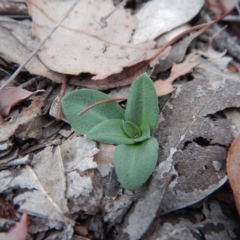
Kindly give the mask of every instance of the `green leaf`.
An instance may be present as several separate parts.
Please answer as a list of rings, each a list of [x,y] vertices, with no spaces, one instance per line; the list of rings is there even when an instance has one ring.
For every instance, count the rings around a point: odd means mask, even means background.
[[[114,144],[134,144],[134,143],[133,139],[129,138],[124,131],[123,128],[122,120],[118,119],[113,119],[111,120],[107,120],[98,124],[94,127],[87,133],[87,137],[93,140],[105,143]]]
[[[150,125],[151,134],[155,130],[158,124],[158,116],[159,118],[158,109],[158,100],[154,86],[151,80],[145,72],[137,78],[132,84],[129,95],[126,108],[125,115],[125,120],[135,123],[140,129],[144,125]]]
[[[143,125],[142,129],[141,130],[141,137],[134,139],[133,138],[134,142],[141,142],[151,137],[150,132],[150,127],[147,125]]]
[[[63,113],[65,117],[70,124],[74,129],[77,132],[84,135],[85,134],[96,125],[106,120],[113,119],[124,119],[124,111],[117,102],[113,102],[105,103],[92,108],[82,115],[78,116],[80,112],[90,105],[103,100],[110,99],[109,96],[101,92],[95,90],[85,89],[76,90],[66,95],[62,100],[62,105]]]
[[[127,121],[122,121],[123,129],[127,135],[131,138],[139,138],[141,136],[141,132],[137,125],[134,124],[134,123]]]
[[[114,155],[114,162],[116,173],[121,184],[125,188],[129,190],[134,191],[143,185],[147,180],[155,169],[158,158],[158,147],[159,149],[158,143],[156,139],[152,137],[152,138],[146,140],[138,144],[132,145],[126,145],[122,144],[117,146]]]

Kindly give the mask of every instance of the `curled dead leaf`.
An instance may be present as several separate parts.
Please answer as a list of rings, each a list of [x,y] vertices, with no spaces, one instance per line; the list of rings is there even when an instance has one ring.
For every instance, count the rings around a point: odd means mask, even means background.
[[[37,116],[41,114],[42,112],[41,108],[44,106],[44,101],[42,97],[40,96],[36,96],[32,97],[32,103],[30,107],[26,108],[23,109],[18,119],[14,120],[16,121],[2,122],[0,125],[0,131],[1,133],[0,138],[0,142],[2,142],[8,140],[15,132],[19,125],[24,124],[22,125],[27,124]]]
[[[193,69],[195,67],[201,63],[199,62],[191,62],[191,58],[195,55],[194,54],[193,52],[186,57],[185,61],[179,64],[174,63],[172,67],[170,77],[165,80],[158,80],[154,83],[157,94],[157,96],[163,96],[173,92],[174,90],[172,83],[177,78],[187,73]]]
[[[11,240],[25,240],[27,236],[27,215],[28,214],[24,213],[21,218],[20,222],[16,224],[16,226],[11,229],[7,234],[8,238],[9,236]]]
[[[91,80],[89,79],[79,80],[79,77],[74,77],[70,80],[70,84],[99,90],[105,90],[110,88],[114,88],[128,85],[132,83],[134,79],[135,79],[140,75],[145,72],[149,63],[148,61],[143,61],[131,67],[124,68],[122,72],[117,74],[114,74],[100,81]]]
[[[217,17],[224,13],[225,12],[231,11],[235,8],[236,8],[237,1],[225,1],[211,0],[207,0],[206,3],[206,7],[214,13]],[[239,0],[238,1],[239,3]]]
[[[21,218],[20,222],[17,223],[14,227],[9,230],[9,232],[5,233],[0,233],[0,240],[25,240],[27,237],[28,232],[27,219],[27,214],[25,213],[24,212]]]
[[[10,88],[5,88],[0,94],[0,114],[2,117],[6,117],[9,115],[10,111],[14,106],[33,95],[39,92],[43,92],[45,90],[40,90],[33,92],[28,91],[24,89],[16,87],[8,87]]]
[[[213,41],[215,37],[219,35],[220,32],[224,30],[227,26],[225,26],[222,28],[213,35],[210,40],[209,45],[207,49],[207,57],[210,58],[220,58],[224,56],[225,54],[226,56],[227,51],[226,47],[222,52],[220,52],[215,49],[214,49],[213,45]]]
[[[228,152],[227,159],[227,173],[229,180],[230,185],[232,189],[235,201],[236,207],[238,211],[239,215],[240,215],[240,170],[240,135],[238,135],[238,136],[232,143]]]

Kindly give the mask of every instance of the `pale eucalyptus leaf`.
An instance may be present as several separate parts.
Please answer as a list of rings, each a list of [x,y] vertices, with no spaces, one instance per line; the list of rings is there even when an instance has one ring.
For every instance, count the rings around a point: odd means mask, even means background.
[[[114,144],[133,144],[135,143],[132,138],[129,138],[127,134],[124,132],[122,124],[122,120],[118,119],[110,119],[112,120],[107,120],[102,122],[98,124],[94,127],[87,133],[87,137],[93,140],[105,143]]]
[[[117,102],[112,102],[101,104],[92,108],[79,117],[80,112],[89,106],[100,101],[110,99],[109,96],[101,92],[95,90],[85,89],[80,90],[76,90],[66,95],[62,100],[62,105],[63,113],[65,117],[70,124],[74,129],[77,132],[83,135],[89,132],[89,130],[98,124],[106,120],[113,119],[124,119],[124,110]]]
[[[145,72],[137,78],[132,84],[130,90],[125,113],[125,120],[135,123],[140,129],[144,125],[149,125],[151,133],[155,130],[158,124],[159,113],[158,112],[158,100],[155,88],[151,80]]]
[[[159,147],[158,142],[155,138],[151,137],[151,138],[144,141],[140,143],[132,145],[128,145],[122,144],[117,146],[114,155],[114,162],[116,173],[118,177],[119,182],[121,183],[123,187],[129,190],[134,191],[142,186],[148,179],[154,170],[158,159],[158,151]]]

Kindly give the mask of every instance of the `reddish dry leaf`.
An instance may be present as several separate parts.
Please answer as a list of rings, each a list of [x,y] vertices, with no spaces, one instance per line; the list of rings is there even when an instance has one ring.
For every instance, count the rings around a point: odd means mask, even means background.
[[[19,223],[16,224],[7,234],[8,237],[10,237],[10,239],[15,240],[25,240],[27,236],[28,229],[27,224],[27,214],[25,213],[24,212]]]
[[[74,229],[76,233],[77,233],[81,236],[87,237],[85,236],[87,236],[89,232],[87,227],[83,226],[76,226]]]
[[[232,0],[233,1],[228,1],[220,0],[222,1],[216,0],[207,0],[206,2],[206,6],[217,16],[219,16],[225,12],[232,11],[236,6],[236,1]]]
[[[1,195],[0,197],[0,218],[13,219],[13,218],[15,215],[16,210],[15,210],[13,205],[8,202],[10,201],[5,200]],[[2,159],[1,160],[2,162]]]
[[[24,213],[23,214],[19,223],[18,223],[6,233],[0,233],[0,240],[25,240],[27,237],[28,232],[27,221],[27,215],[28,214]]]
[[[173,66],[171,70],[171,73],[168,79],[164,80],[158,80],[154,83],[156,90],[158,96],[163,96],[173,92],[174,90],[172,83],[175,79],[189,72],[190,71],[199,64],[201,63],[197,62],[190,62],[190,60],[193,56],[195,54],[190,54],[186,57],[185,61],[179,64],[173,64]]]
[[[228,71],[232,73],[237,73],[238,71],[238,70],[235,66],[231,65],[228,66]]]
[[[4,89],[0,94],[0,115],[3,117],[7,117],[9,114],[11,109],[16,105],[24,100],[28,98],[34,94],[39,93],[37,92],[41,92],[44,90],[40,90],[33,92],[28,91],[21,88],[15,87],[11,87]]]
[[[34,120],[35,117],[43,113],[42,112],[41,108],[44,106],[44,99],[40,96],[33,96],[31,106],[30,106],[27,108],[23,108],[23,109],[19,117],[15,120],[6,122],[2,122],[0,125],[0,133],[1,131],[0,138],[0,142],[6,141],[7,140],[14,134],[16,130],[20,125],[24,126],[25,124],[29,124],[30,121]]]
[[[132,83],[134,79],[135,79],[140,75],[146,71],[148,64],[149,66],[149,61],[143,61],[131,67],[124,68],[122,72],[117,74],[114,74],[101,81],[97,81],[88,79],[81,80],[80,81],[78,77],[74,77],[70,80],[70,84],[99,90],[107,90],[105,89],[120,87],[128,85]]]
[[[232,189],[235,201],[236,206],[239,214],[240,216],[240,135],[238,135],[238,137],[232,143],[228,152],[227,161],[227,166],[226,164],[227,169],[227,173],[229,180],[230,185]]]

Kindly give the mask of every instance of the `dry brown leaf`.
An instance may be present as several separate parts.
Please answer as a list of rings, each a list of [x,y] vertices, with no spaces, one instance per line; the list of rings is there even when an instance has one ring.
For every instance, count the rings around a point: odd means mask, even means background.
[[[140,75],[145,72],[149,63],[148,61],[143,61],[131,67],[124,68],[122,72],[117,74],[114,74],[110,76],[103,80],[99,81],[92,80],[88,78],[80,81],[78,77],[74,77],[70,80],[70,84],[99,90],[105,90],[110,88],[114,88],[128,85],[132,83],[134,79],[135,79]]]
[[[220,16],[224,12],[232,11],[236,6],[237,2],[239,2],[239,0],[235,1],[235,0],[228,1],[220,0],[222,1],[214,0],[207,0],[205,4],[216,16]]]
[[[25,240],[27,236],[27,229],[28,231],[27,224],[27,215],[28,214],[24,213],[21,218],[20,222],[16,224],[16,226],[11,229],[7,234],[8,237],[10,237],[10,239],[15,240]]]
[[[138,63],[151,58],[157,50],[150,50],[147,44],[137,45],[129,44],[133,30],[135,29],[137,23],[137,19],[124,9],[119,9],[107,20],[108,26],[103,28],[99,22],[101,18],[109,14],[115,8],[111,0],[101,0],[97,1],[85,0],[81,0],[78,4],[65,20],[62,24],[45,44],[42,49],[38,54],[43,63],[52,70],[67,74],[78,75],[81,73],[90,73],[94,75],[93,79],[100,80],[112,75],[120,72],[126,67],[132,66]],[[60,19],[65,15],[67,10],[72,6],[75,0],[63,1],[57,0],[46,1],[42,0],[40,1],[25,0],[28,6],[29,12],[33,19],[33,34],[43,40]]]
[[[0,27],[0,53],[1,53],[10,59],[14,62],[18,64],[22,64],[29,56],[32,52],[28,49],[22,44],[5,28],[1,26]],[[50,70],[44,65],[42,63],[37,56],[34,56],[30,61],[25,67],[31,74],[43,76],[48,78],[56,82],[61,83],[63,79],[64,76],[60,74],[54,72]]]
[[[88,228],[85,226],[76,226],[74,229],[76,233],[77,233],[81,236],[87,236],[89,232]]]
[[[163,96],[173,92],[174,90],[172,83],[175,79],[189,72],[190,71],[200,63],[198,62],[190,62],[190,61],[194,54],[189,54],[186,58],[184,62],[179,64],[173,64],[173,66],[171,70],[171,73],[168,79],[164,80],[158,80],[154,82],[155,87],[157,94],[157,96]]]
[[[238,137],[232,143],[228,152],[227,159],[227,166],[226,164],[227,169],[227,173],[229,181],[230,184],[234,195],[235,202],[239,215],[240,215],[240,170],[240,135],[238,135]]]
[[[1,179],[1,191],[6,191],[6,189],[25,189],[22,192],[12,199],[13,204],[19,206],[19,211],[25,211],[39,221],[49,228],[54,228],[56,229],[63,228],[63,225],[68,225],[67,230],[70,236],[58,239],[71,239],[72,232],[71,228],[73,221],[70,217],[66,217],[65,214],[69,216],[69,213],[67,205],[67,200],[65,196],[66,186],[66,181],[59,148],[48,147],[33,156],[33,166],[31,167],[28,165],[17,170],[4,170],[0,171]],[[61,224],[59,227],[59,221]]]
[[[80,77],[74,77],[70,80],[70,84],[100,90],[105,90],[110,88],[114,88],[128,85],[132,83],[134,79],[144,72],[145,72],[149,64],[165,52],[169,47],[170,46],[180,39],[185,36],[189,33],[195,30],[201,30],[194,34],[194,38],[200,35],[201,34],[209,27],[213,24],[220,20],[222,17],[210,23],[198,25],[190,28],[183,32],[178,35],[165,44],[162,48],[158,50],[154,56],[149,60],[143,61],[133,66],[124,68],[122,72],[118,74],[114,74],[104,79],[105,80],[97,81],[91,80],[91,77],[85,77],[85,79],[81,79]]]
[[[174,62],[175,63],[181,63],[184,59],[186,57],[186,53],[190,43],[196,38],[202,34],[205,30],[203,29],[201,29],[197,31],[182,39],[172,46],[171,50],[168,56],[164,59],[162,60],[159,56],[158,59],[158,64],[154,67],[153,74],[156,75],[161,72],[163,72],[171,68]],[[188,31],[189,27],[186,31]]]
[[[19,223],[18,223],[6,233],[0,233],[0,240],[25,240],[27,237],[28,232],[27,221],[27,215],[28,214],[24,213],[23,214]]]
[[[0,125],[0,131],[1,133],[0,138],[0,142],[2,142],[8,140],[15,132],[19,125],[23,124],[27,124],[35,117],[41,114],[42,112],[41,108],[44,106],[44,101],[42,97],[40,96],[34,96],[32,99],[32,103],[30,107],[26,108],[23,109],[21,114],[18,119],[12,121],[6,122],[2,122]]]
[[[42,90],[37,91],[33,92],[28,91],[24,89],[16,87],[8,87],[10,88],[5,88],[0,94],[0,115],[3,117],[7,117],[9,114],[11,109],[16,105],[26,99],[35,94],[39,92],[42,92]]]

